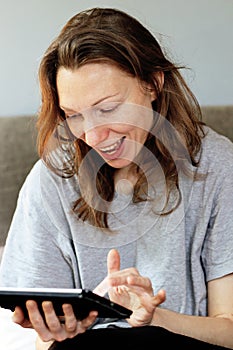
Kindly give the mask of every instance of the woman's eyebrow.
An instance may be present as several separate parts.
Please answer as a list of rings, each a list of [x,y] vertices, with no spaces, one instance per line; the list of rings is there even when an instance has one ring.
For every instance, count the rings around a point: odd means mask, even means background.
[[[116,96],[120,94],[118,93],[115,94],[106,96],[101,98],[92,104],[91,107],[95,106],[108,99]],[[78,113],[78,112],[68,107],[67,107],[60,105],[60,108],[66,112],[73,113]]]
[[[77,111],[75,111],[67,107],[63,106],[59,105],[61,106],[59,106],[61,110],[62,110],[66,113],[70,113],[77,114]]]
[[[120,94],[118,93],[115,94],[106,96],[102,98],[101,98],[91,105],[94,106],[95,106],[104,101],[108,99],[116,96]]]

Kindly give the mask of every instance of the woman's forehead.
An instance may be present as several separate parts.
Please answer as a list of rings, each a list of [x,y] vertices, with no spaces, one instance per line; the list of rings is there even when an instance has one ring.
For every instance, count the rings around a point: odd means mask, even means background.
[[[136,78],[131,77],[126,73],[115,66],[101,63],[91,63],[74,70],[67,69],[62,67],[58,70],[57,77],[57,87],[60,105],[69,108],[73,105],[75,100],[75,111],[78,107],[76,104],[80,104],[79,110],[81,106],[85,108],[95,105],[103,101],[113,98],[119,98],[128,94],[136,84],[135,83]]]

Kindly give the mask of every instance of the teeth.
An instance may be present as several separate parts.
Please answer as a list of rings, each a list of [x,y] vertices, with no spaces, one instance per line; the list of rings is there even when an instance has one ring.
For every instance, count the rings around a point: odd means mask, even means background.
[[[121,139],[117,141],[117,142],[110,146],[102,148],[100,148],[100,151],[111,154],[112,153],[114,153],[116,149],[120,146],[121,142]]]

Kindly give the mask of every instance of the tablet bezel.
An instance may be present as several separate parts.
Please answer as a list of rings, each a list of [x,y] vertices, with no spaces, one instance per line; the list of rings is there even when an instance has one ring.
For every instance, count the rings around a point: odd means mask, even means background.
[[[43,312],[41,304],[44,301],[52,301],[55,311],[58,316],[63,316],[62,304],[71,304],[77,319],[81,320],[88,316],[90,311],[98,311],[98,317],[104,318],[125,319],[130,317],[132,311],[116,303],[109,300],[108,298],[100,296],[88,289],[44,288],[11,288],[5,287],[0,289],[0,307],[14,311],[16,306],[20,306],[22,309],[26,317],[28,317],[26,306],[25,304],[27,300],[35,300],[42,315],[43,315]]]

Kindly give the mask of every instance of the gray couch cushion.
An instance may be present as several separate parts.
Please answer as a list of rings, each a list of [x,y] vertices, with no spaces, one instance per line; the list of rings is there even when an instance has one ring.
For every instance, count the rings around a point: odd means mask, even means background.
[[[16,203],[19,189],[21,186],[27,174],[38,157],[36,150],[36,140],[35,117],[29,116],[23,116],[21,117],[0,117],[0,246],[4,244]]]
[[[232,140],[233,142],[233,106],[228,105],[230,106],[208,106],[202,107],[203,119],[203,121],[207,123],[206,124],[210,126],[216,131],[226,136]]]

